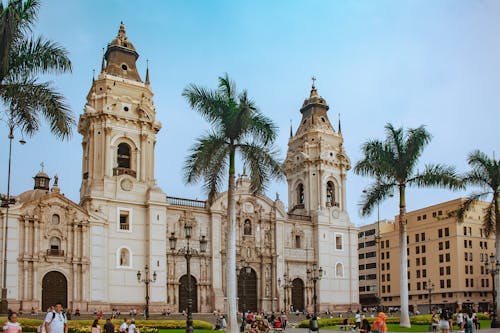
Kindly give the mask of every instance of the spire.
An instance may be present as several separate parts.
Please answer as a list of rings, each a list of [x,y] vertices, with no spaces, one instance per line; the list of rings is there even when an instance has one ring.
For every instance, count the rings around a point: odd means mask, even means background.
[[[315,76],[311,76],[313,77],[311,79],[313,83],[312,84],[311,92],[310,94],[310,98],[314,97],[318,97],[317,91],[315,86],[315,82],[316,80]]]
[[[125,27],[123,21],[121,21],[118,34],[117,37],[122,40],[126,39],[126,34]]]
[[[92,83],[94,83],[95,79],[95,69],[93,69],[92,72],[93,72],[92,79]]]
[[[292,121],[290,118],[290,138],[294,137],[293,136],[293,134]]]
[[[149,74],[149,60],[146,60],[147,64],[146,74],[145,83],[147,85],[151,84],[150,83]]]
[[[340,114],[339,112],[338,127],[338,133],[341,134],[342,134],[341,129],[341,123]]]
[[[106,49],[102,48],[103,53],[102,57],[101,72],[102,73],[104,72],[106,67],[105,64],[105,50]]]

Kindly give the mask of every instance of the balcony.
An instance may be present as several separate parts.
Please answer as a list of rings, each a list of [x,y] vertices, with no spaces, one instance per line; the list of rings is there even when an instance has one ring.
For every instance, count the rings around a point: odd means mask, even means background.
[[[136,171],[133,170],[129,168],[120,167],[117,167],[113,168],[113,174],[114,176],[125,175],[129,175],[133,177],[136,177]]]
[[[48,249],[46,253],[47,253],[47,256],[56,256],[60,257],[64,256],[64,250],[56,249]]]

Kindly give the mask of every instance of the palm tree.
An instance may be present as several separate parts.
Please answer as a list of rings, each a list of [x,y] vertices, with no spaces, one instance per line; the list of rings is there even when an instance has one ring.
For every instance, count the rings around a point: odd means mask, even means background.
[[[460,187],[460,182],[453,168],[442,165],[426,165],[423,172],[418,171],[417,164],[425,146],[431,141],[431,135],[423,126],[405,131],[401,128],[396,129],[389,123],[385,126],[386,134],[385,141],[373,140],[366,142],[362,148],[364,159],[358,162],[354,169],[355,174],[374,177],[375,181],[365,192],[362,199],[362,215],[369,215],[375,206],[392,195],[395,190],[399,191],[399,238],[400,260],[400,288],[401,310],[400,327],[411,327],[409,318],[408,297],[407,254],[406,250],[407,246],[406,213],[406,188],[411,186],[420,187],[438,186],[453,189]]]
[[[277,136],[277,129],[273,122],[259,111],[255,104],[248,96],[246,91],[237,94],[234,82],[226,75],[219,78],[218,90],[210,90],[191,84],[184,90],[183,94],[192,108],[199,112],[212,126],[212,130],[198,138],[185,162],[185,178],[187,183],[194,183],[203,178],[204,188],[208,193],[208,201],[212,202],[222,185],[226,172],[228,172],[227,210],[226,281],[226,291],[228,315],[228,332],[237,333],[238,329],[236,309],[236,218],[234,193],[235,189],[235,162],[237,152],[249,168],[250,174],[251,189],[255,195],[264,190],[267,182],[272,178],[278,178],[282,177],[281,163],[275,159],[277,152],[272,146]]]
[[[61,138],[70,137],[72,126],[75,122],[69,107],[65,104],[63,96],[56,91],[49,82],[38,82],[37,76],[41,74],[58,73],[71,71],[71,64],[66,51],[55,42],[38,37],[28,36],[37,18],[37,13],[40,6],[39,0],[9,0],[6,6],[0,3],[0,99],[5,109],[8,125],[11,132],[14,127],[18,127],[25,133],[32,135],[40,128],[40,114],[42,114],[49,123],[52,133]]]
[[[465,185],[476,186],[482,190],[472,193],[462,204],[457,212],[457,220],[461,222],[464,220],[466,212],[476,203],[481,199],[485,198],[491,195],[491,200],[488,206],[484,209],[483,224],[487,237],[495,231],[496,251],[496,261],[500,260],[500,209],[499,205],[500,187],[500,160],[495,160],[495,158],[490,158],[483,152],[477,150],[470,153],[467,160],[472,170],[467,173],[463,176],[463,181]],[[496,286],[500,286],[500,274],[496,274]],[[496,304],[500,304],[500,293],[496,292]],[[500,318],[499,308],[497,306],[496,319]]]

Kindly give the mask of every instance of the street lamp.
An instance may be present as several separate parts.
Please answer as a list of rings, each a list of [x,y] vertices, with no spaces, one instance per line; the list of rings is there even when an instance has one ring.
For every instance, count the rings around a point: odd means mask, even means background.
[[[429,279],[427,282],[427,284],[425,290],[429,291],[428,292],[429,312],[430,313],[432,313],[431,302],[431,294],[435,287],[434,283]]]
[[[184,255],[186,260],[187,268],[187,297],[188,295],[187,305],[186,333],[193,333],[194,331],[193,327],[192,312],[192,300],[191,296],[192,288],[191,283],[190,262],[192,255],[198,255],[198,251],[190,247],[190,240],[192,236],[192,225],[190,222],[186,222],[184,226],[186,241],[187,239],[187,246],[178,250],[178,254]],[[207,248],[207,242],[206,236],[201,236],[200,241],[199,239],[200,247],[199,253],[205,253]],[[170,249],[175,251],[177,239],[174,232],[172,232],[169,238]]]
[[[490,260],[488,263],[488,258],[485,259],[485,266],[486,274],[491,274],[492,280],[492,305],[493,309],[491,317],[492,322],[491,323],[491,328],[500,328],[500,322],[497,322],[497,307],[496,296],[495,279],[495,275],[499,274],[500,270],[500,261],[496,260],[495,255],[491,254],[489,258]]]
[[[292,287],[292,281],[289,277],[287,273],[284,273],[283,276],[283,280],[282,282],[280,278],[278,278],[278,283],[279,287],[283,287],[284,291],[284,306],[285,314],[287,311],[287,299],[288,289],[291,289]]]
[[[244,260],[243,260],[239,269],[237,266],[236,273],[237,277],[239,277],[241,271],[243,271],[242,274],[243,281],[242,288],[243,294],[241,298],[239,298],[243,300],[241,312],[243,313],[247,310],[245,300],[246,302],[246,280],[248,276],[250,276],[252,269],[248,263]],[[253,312],[256,309],[252,309]]]
[[[317,296],[316,285],[317,281],[321,279],[323,275],[323,270],[320,266],[319,269],[318,269],[316,264],[313,264],[312,269],[307,269],[307,276],[308,280],[313,282],[313,317],[311,321],[310,320],[309,329],[312,331],[319,331],[319,327],[317,317],[318,310],[317,307]]]
[[[10,197],[10,187],[11,169],[12,147],[12,141],[14,138],[14,122],[11,116],[8,122],[9,130],[8,138],[9,140],[8,171],[7,180],[7,192],[6,196],[1,196],[1,207],[6,208],[5,215],[4,231],[3,244],[3,276],[1,294],[0,313],[8,313],[7,290],[6,282],[7,270],[7,248],[8,228],[9,206],[15,203],[15,199]],[[19,142],[23,145],[27,142],[22,138]]]
[[[142,275],[140,269],[137,273],[137,279],[139,283],[144,283],[146,287],[146,294],[145,299],[146,303],[145,312],[145,318],[149,320],[149,284],[152,282],[156,282],[157,276],[157,275],[156,271],[153,272],[152,277],[151,279],[150,277],[150,273],[149,266],[146,264],[144,268],[145,274],[145,276],[142,280],[141,277]]]

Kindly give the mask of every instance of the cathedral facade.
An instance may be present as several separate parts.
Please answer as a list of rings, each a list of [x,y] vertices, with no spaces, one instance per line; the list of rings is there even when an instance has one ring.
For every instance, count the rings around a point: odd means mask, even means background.
[[[127,312],[130,308],[142,308],[146,298],[145,283],[138,281],[138,270],[144,277],[148,268],[150,306],[151,312],[169,311],[180,312],[186,308],[187,269],[184,254],[179,249],[187,245],[184,229],[186,222],[193,227],[189,245],[198,249],[201,238],[208,241],[207,252],[192,256],[190,268],[192,290],[193,312],[225,311],[227,193],[221,193],[211,202],[172,197],[164,193],[155,180],[154,164],[156,135],[161,129],[161,123],[157,121],[148,71],[143,82],[135,65],[139,54],[129,39],[122,23],[116,38],[109,44],[103,59],[101,72],[92,83],[84,110],[79,119],[78,131],[82,136],[82,179],[79,204],[61,195],[57,177],[52,180],[42,171],[35,175],[35,188],[18,195],[9,210],[8,219],[6,276],[9,307],[14,310],[44,309],[60,300],[71,310],[92,311],[99,308],[109,312],[113,307]],[[357,229],[350,221],[346,208],[346,175],[351,163],[344,150],[340,126],[335,130],[327,116],[328,106],[313,84],[310,94],[300,109],[302,119],[295,134],[291,131],[284,168],[288,184],[288,211],[277,193],[275,198],[259,195],[252,195],[245,170],[238,178],[236,191],[238,310],[275,311],[285,309],[312,310],[314,284],[308,273],[314,266],[324,272],[317,282],[318,304],[321,311],[341,311],[357,309],[359,303],[358,280]],[[169,238],[177,238],[177,249],[171,250]],[[5,208],[1,208],[1,224],[6,227]]]

